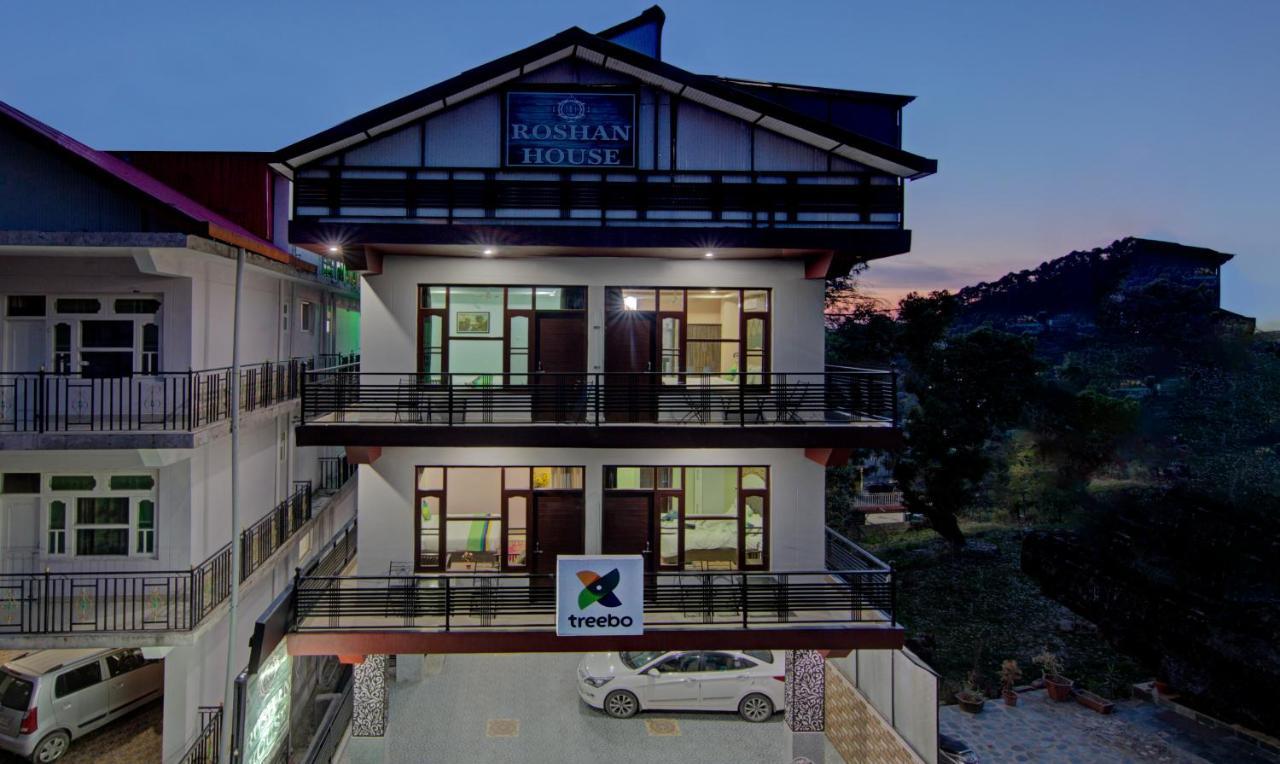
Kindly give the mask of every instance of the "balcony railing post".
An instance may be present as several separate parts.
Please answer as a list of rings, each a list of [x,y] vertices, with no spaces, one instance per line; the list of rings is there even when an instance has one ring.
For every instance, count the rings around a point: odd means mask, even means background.
[[[46,426],[46,419],[47,395],[45,389],[45,370],[42,364],[38,372],[36,391],[36,431],[40,433],[45,432]]]
[[[307,405],[306,386],[307,376],[307,372],[305,368],[299,372],[298,388],[299,402],[300,400],[299,412],[300,424],[306,425]]]
[[[898,372],[894,368],[891,372],[891,387],[889,392],[891,399],[891,424],[895,427],[899,426],[898,395],[898,386],[897,388]]]
[[[450,619],[452,603],[451,598],[450,576],[443,576],[444,586],[444,624],[446,632],[450,631]]]

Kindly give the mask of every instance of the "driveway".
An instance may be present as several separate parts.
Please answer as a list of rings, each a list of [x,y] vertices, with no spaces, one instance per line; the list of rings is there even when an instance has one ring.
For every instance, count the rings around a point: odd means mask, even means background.
[[[1021,693],[1016,707],[1007,707],[999,700],[989,700],[980,714],[972,715],[960,711],[957,705],[940,708],[939,721],[941,731],[962,739],[987,762],[1033,762],[1037,764],[1139,764],[1156,761],[1165,764],[1277,764],[1277,758],[1238,739],[1145,701],[1129,700],[1117,702],[1114,715],[1101,716],[1073,702],[1059,703],[1048,699],[1044,691]]]
[[[422,681],[392,683],[387,741],[390,761],[408,761],[541,762],[576,764],[689,761],[734,764],[776,764],[784,759],[786,741],[781,713],[768,723],[750,724],[733,714],[645,712],[626,720],[613,719],[581,703],[576,690],[575,672],[580,654],[429,655]]]
[[[67,754],[60,760],[60,764],[141,764],[145,762],[157,762],[161,761],[162,745],[163,700],[157,700],[73,742]],[[0,764],[25,764],[26,760],[0,751]]]

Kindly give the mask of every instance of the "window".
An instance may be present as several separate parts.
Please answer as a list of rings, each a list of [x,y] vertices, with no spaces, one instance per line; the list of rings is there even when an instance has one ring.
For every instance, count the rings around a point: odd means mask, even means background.
[[[727,653],[717,652],[705,652],[703,656],[703,665],[701,671],[725,671],[749,668],[753,667],[755,664]]]
[[[579,467],[417,467],[415,482],[416,569],[485,572],[528,569],[529,563],[535,492],[582,492],[584,469]]]
[[[648,313],[654,317],[657,336],[654,367],[662,373],[662,384],[715,384],[736,383],[745,371],[748,384],[762,384],[769,367],[769,324],[772,292],[768,289],[716,288],[660,288],[608,287],[606,291],[606,309],[611,323],[624,314],[633,312]]]
[[[46,475],[46,554],[102,557],[153,556],[156,552],[157,508],[157,483],[155,475],[142,473],[110,474]]]
[[[66,533],[67,525],[66,504],[62,501],[54,501],[50,503],[47,548],[47,554],[66,554]]]
[[[551,313],[584,312],[587,298],[586,287],[485,285],[481,286],[420,285],[419,289],[418,366],[427,383],[439,383],[447,380],[456,385],[528,384],[530,372],[536,371],[533,349],[537,316]],[[584,319],[583,339],[586,343]]]
[[[147,500],[141,500],[138,505],[138,514],[135,553],[147,555],[153,554],[155,550],[155,511],[154,502]]]
[[[289,302],[284,302],[281,306],[282,311],[281,320],[281,328],[282,332],[289,332]]]
[[[50,352],[49,367],[58,374],[79,373],[91,378],[109,378],[130,376],[135,373],[151,374],[158,373],[161,367],[160,350],[160,315],[163,302],[157,297],[132,295],[127,297],[58,297],[52,299],[58,320],[48,323]]]
[[[63,673],[56,677],[54,691],[55,697],[60,698],[93,686],[102,681],[102,673],[100,664],[97,659],[90,663]]]
[[[748,656],[762,663],[769,664],[774,663],[774,657],[772,651],[768,650],[743,650],[743,654]]]
[[[40,493],[40,473],[4,473],[0,486],[0,493],[8,494],[29,493]]]
[[[768,527],[768,468],[764,466],[641,467],[629,466],[608,466],[604,471],[605,512],[609,512],[609,492],[653,491],[656,515],[658,562],[660,568],[698,570],[758,569],[767,567]]]
[[[32,682],[0,670],[0,706],[12,710],[24,712],[28,710],[34,686]]]
[[[17,317],[44,317],[46,313],[46,297],[42,295],[10,295],[7,300],[7,316],[12,318]]]
[[[314,304],[308,301],[300,301],[299,317],[300,329],[303,332],[312,332],[314,329]]]
[[[113,678],[145,666],[152,662],[143,657],[141,649],[132,648],[124,650],[107,656],[105,660],[109,676]]]
[[[656,666],[659,673],[690,673],[699,671],[702,658],[701,654],[697,652],[687,652],[675,656],[664,661]]]

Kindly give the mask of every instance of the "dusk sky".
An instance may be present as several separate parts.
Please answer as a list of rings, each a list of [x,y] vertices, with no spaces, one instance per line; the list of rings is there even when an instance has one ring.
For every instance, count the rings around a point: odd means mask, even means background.
[[[891,299],[906,291],[959,287],[1132,234],[1205,246],[1238,255],[1224,270],[1224,306],[1280,329],[1280,269],[1276,232],[1280,211],[1280,1],[1254,1],[872,2],[848,1],[733,2],[665,2],[664,60],[699,73],[917,95],[905,114],[905,149],[940,160],[939,174],[908,185],[906,221],[915,234],[913,253],[871,266],[865,286]],[[296,2],[223,0],[216,3],[132,2],[35,2],[7,4],[0,32],[0,98],[98,149],[275,149],[373,107],[576,25],[595,32],[641,12],[648,2]]]

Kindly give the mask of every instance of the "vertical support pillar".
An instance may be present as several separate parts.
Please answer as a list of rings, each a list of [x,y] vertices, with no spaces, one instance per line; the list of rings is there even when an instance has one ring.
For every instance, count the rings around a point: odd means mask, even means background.
[[[825,657],[821,652],[813,650],[787,650],[785,656],[785,723],[787,739],[787,761],[797,764],[823,764],[825,756]]]
[[[388,655],[378,654],[365,656],[364,660],[354,667],[354,690],[349,757],[351,764],[385,764],[389,761],[385,735],[387,724],[389,699],[387,681]]]

